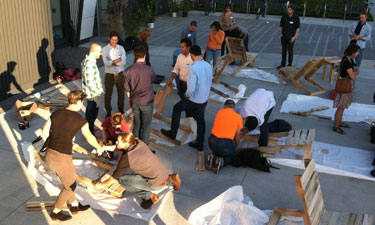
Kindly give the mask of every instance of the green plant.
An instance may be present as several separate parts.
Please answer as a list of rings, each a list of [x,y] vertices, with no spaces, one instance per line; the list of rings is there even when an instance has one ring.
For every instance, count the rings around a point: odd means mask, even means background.
[[[125,5],[125,0],[108,0],[108,7],[106,11],[108,15],[108,22],[107,29],[106,29],[108,33],[112,31],[115,31],[121,34],[122,30],[122,19],[121,21],[122,16],[123,8]]]
[[[186,13],[191,9],[192,4],[191,0],[183,0],[182,3],[182,10],[185,14]]]
[[[170,4],[169,3],[171,11],[174,12],[178,12],[180,9],[180,5],[175,1],[177,0],[169,0]]]
[[[125,15],[123,18],[123,26],[125,30],[126,36],[132,36],[137,37],[138,35],[139,30],[144,21],[142,17],[140,12],[141,10],[137,7],[131,7],[130,4],[127,8],[126,6]]]
[[[141,6],[140,8],[142,16],[143,16],[146,22],[153,22],[155,21],[155,17],[157,12],[157,8],[158,6],[159,0],[145,0]]]

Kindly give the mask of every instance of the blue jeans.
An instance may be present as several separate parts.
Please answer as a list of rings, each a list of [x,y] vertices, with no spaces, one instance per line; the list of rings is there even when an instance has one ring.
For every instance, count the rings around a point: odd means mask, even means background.
[[[173,135],[176,135],[180,124],[181,112],[184,111],[188,111],[192,113],[192,117],[196,120],[197,124],[197,137],[196,141],[197,145],[203,148],[205,129],[205,117],[204,119],[205,108],[207,104],[207,102],[201,104],[195,103],[189,100],[185,99],[184,99],[175,104],[173,108],[171,127],[171,131]]]
[[[365,50],[365,48],[361,49],[360,48],[360,53],[355,59],[356,62],[358,67],[360,67],[362,59],[363,53]]]
[[[221,50],[212,50],[208,49],[206,53],[206,60],[209,64],[210,63],[212,59],[213,61],[213,68],[216,64],[217,60],[220,56],[221,52]]]
[[[224,138],[217,138],[214,134],[210,134],[208,141],[209,142],[209,146],[215,156],[219,156],[224,158],[224,166],[232,163],[233,158],[237,153],[234,141],[230,139]]]
[[[152,191],[157,191],[165,187],[165,185],[161,186],[154,186],[150,185],[146,179],[140,175],[134,174],[127,174],[125,175],[124,175],[119,178],[119,182],[126,190],[135,194],[135,195],[143,200],[149,200],[151,195],[152,195]],[[166,184],[166,185],[170,186],[171,184],[169,178]]]
[[[147,104],[141,104],[143,105],[137,104],[133,104],[132,109],[134,117],[133,133],[135,137],[139,137],[142,141],[148,145],[149,141],[151,124],[152,120],[153,112],[153,103],[149,103]]]

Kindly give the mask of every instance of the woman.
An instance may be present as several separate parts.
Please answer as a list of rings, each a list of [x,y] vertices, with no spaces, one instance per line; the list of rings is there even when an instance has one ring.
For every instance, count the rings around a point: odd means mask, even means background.
[[[235,23],[234,14],[231,10],[231,6],[229,3],[225,8],[224,12],[221,15],[219,21],[222,28],[225,33],[225,37],[230,35],[231,30]],[[221,49],[221,56],[224,55],[225,45],[225,40],[222,44]]]
[[[151,66],[150,61],[149,53],[148,40],[151,35],[151,33],[148,29],[144,29],[142,30],[141,31],[139,37],[137,46],[140,45],[145,47],[146,51],[146,59],[145,61],[146,65]],[[136,60],[135,58],[135,60],[134,63]]]
[[[63,207],[67,203],[70,210],[73,215],[86,210],[91,207],[88,205],[82,205],[76,200],[74,192],[76,185],[76,174],[72,159],[73,138],[80,129],[88,142],[101,154],[103,150],[90,131],[88,123],[78,112],[83,104],[83,101],[87,94],[80,90],[73,90],[67,94],[69,103],[69,107],[57,111],[52,114],[43,127],[43,136],[45,137],[49,136],[50,142],[48,145],[46,156],[46,163],[57,175],[63,184],[63,188],[60,193],[56,201],[55,206],[50,215],[53,220],[58,220],[63,221],[71,219],[72,217],[62,212]]]
[[[359,55],[360,51],[360,47],[354,44],[350,44],[347,48],[344,53],[345,56],[342,59],[340,67],[340,71],[339,73],[341,78],[350,79],[352,84],[352,91],[349,93],[343,94],[338,93],[335,98],[334,102],[333,107],[337,109],[335,114],[335,118],[333,131],[344,135],[347,133],[340,127],[347,128],[351,128],[350,126],[342,121],[343,114],[344,110],[350,106],[352,101],[355,82],[356,77],[359,73],[359,69],[356,65],[353,59]]]
[[[220,56],[220,52],[222,44],[224,41],[225,34],[220,25],[219,22],[216,21],[211,24],[211,29],[209,35],[209,36],[205,50],[206,54],[206,60],[209,64],[213,59],[213,66],[215,66],[217,60]]]

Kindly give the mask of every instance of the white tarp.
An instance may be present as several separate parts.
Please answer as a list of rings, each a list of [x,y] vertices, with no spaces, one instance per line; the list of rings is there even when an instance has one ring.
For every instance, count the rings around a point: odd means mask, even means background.
[[[225,87],[224,85],[220,84],[212,83],[212,87],[218,90],[227,95],[231,97],[227,98],[226,98],[219,95],[211,91],[209,97],[209,99],[216,101],[214,102],[218,102],[218,101],[223,103],[228,99],[232,99],[236,104],[240,99],[242,97],[244,97],[246,90],[247,89],[245,85],[242,84],[238,85],[237,89],[240,91],[237,93]]]
[[[321,97],[303,95],[289,94],[287,98],[283,103],[280,112],[287,113],[291,111],[297,112],[298,111],[305,111],[316,108],[325,107],[330,107],[329,109],[321,111],[313,112],[313,114],[331,117],[333,121],[336,108],[333,108],[333,100],[320,98]],[[343,117],[343,121],[352,122],[359,122],[371,120],[375,120],[375,106],[371,105],[356,103],[352,103],[350,107],[345,110]]]
[[[279,77],[271,73],[267,72],[266,71],[254,68],[245,68],[235,75],[235,77],[241,77],[248,78],[265,81],[279,84]],[[239,68],[239,66],[235,66],[227,65],[224,70],[223,72],[231,74],[237,69]],[[284,84],[285,84],[284,80],[283,83]]]
[[[117,214],[126,215],[147,221],[151,221],[157,213],[159,209],[164,202],[166,196],[171,192],[171,188],[165,188],[157,193],[160,198],[159,202],[151,208],[146,210],[140,207],[138,201],[134,195],[127,192],[123,198],[118,198],[105,194],[93,193],[78,185],[75,191],[77,200],[84,204],[89,204],[92,208],[102,210],[112,214]],[[58,187],[61,183],[60,181],[53,171],[40,164],[37,169],[33,154],[33,149],[30,142],[23,142],[22,145],[23,154],[28,162],[28,170],[30,173],[38,183],[42,184],[50,195],[57,196],[60,191]],[[98,178],[98,174],[103,174],[104,170],[91,164],[90,160],[73,160],[76,170],[78,174],[90,178]]]

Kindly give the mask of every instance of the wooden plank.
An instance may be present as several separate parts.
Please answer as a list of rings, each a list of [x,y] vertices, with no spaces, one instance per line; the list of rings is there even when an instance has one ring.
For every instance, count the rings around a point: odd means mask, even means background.
[[[174,153],[173,151],[165,147],[158,144],[156,144],[156,140],[155,139],[151,139],[149,142],[150,147],[155,149],[158,150],[163,151],[171,155]]]
[[[296,130],[290,130],[286,141],[286,145],[291,145],[293,142],[293,138],[295,131]]]
[[[322,198],[320,202],[319,200],[317,207],[316,205],[316,211],[313,211],[312,216],[313,216],[311,222],[312,220],[312,225],[318,225],[320,222],[323,216],[324,212],[324,205],[323,200]]]
[[[296,130],[293,137],[293,141],[292,145],[297,145],[300,137],[301,131],[302,130]]]
[[[280,208],[276,208],[273,210],[282,215],[297,217],[302,217],[304,215],[305,211],[303,210],[288,209]]]
[[[312,144],[310,145],[306,145],[305,149],[304,150],[304,155],[303,159],[305,160],[307,159],[311,159],[312,148]]]
[[[331,117],[327,116],[318,115],[309,113],[305,113],[303,114],[292,112],[288,112],[291,114],[302,116],[307,116],[305,117],[311,116],[309,117],[314,117],[327,120],[331,120]]]
[[[349,219],[347,225],[354,225],[357,215],[358,214],[352,213],[351,213],[349,217]]]
[[[211,91],[216,94],[221,96],[225,98],[229,98],[230,96],[217,89],[216,89],[213,87],[211,87],[210,90]]]
[[[156,130],[153,127],[152,129],[151,127],[150,132],[153,134],[170,142],[176,145],[176,146],[180,146],[180,141],[173,139],[170,138],[164,135],[160,132]]]
[[[302,145],[306,144],[306,140],[308,131],[307,129],[302,129],[298,143],[298,145]]]
[[[375,220],[375,216],[373,215],[366,214],[368,217],[368,221],[367,219],[368,225],[374,225]]]
[[[301,177],[301,183],[304,190],[307,184],[311,178],[315,170],[315,161],[313,158],[305,170]]]
[[[346,224],[344,225],[348,224],[349,219],[350,217],[350,213],[343,213],[342,215],[341,213],[342,220],[341,224]]]
[[[310,184],[304,195],[306,202],[308,205],[310,201],[311,202],[314,195],[318,188],[320,188],[319,183],[317,181],[317,173],[314,173],[311,179]]]
[[[328,221],[328,225],[335,225],[339,217],[340,213],[336,212],[331,212],[330,214],[332,215],[330,216]]]
[[[192,132],[188,132],[186,130],[183,136],[180,140],[181,146],[184,144]]]
[[[364,218],[363,214],[357,214],[356,219],[354,225],[362,225],[363,220]]]
[[[320,188],[317,188],[315,192],[313,192],[313,196],[311,200],[307,202],[308,212],[310,216],[314,216],[317,212],[320,207],[322,207],[319,205],[324,205],[322,193]]]
[[[315,128],[311,128],[313,129],[309,129],[307,139],[306,144],[313,144],[315,137]]]
[[[220,81],[220,84],[225,85],[223,86],[231,90],[236,93],[240,92],[239,91],[236,87],[234,87],[227,83],[223,81]]]
[[[268,223],[266,224],[269,225],[277,225],[278,222],[281,216],[280,214],[274,211]]]
[[[164,106],[166,99],[170,94],[173,88],[173,86],[174,85],[170,84],[166,86],[168,87],[167,88],[163,96],[162,95],[162,100],[161,98],[160,103],[157,110],[156,110],[155,114],[160,115],[164,107]]]
[[[155,112],[154,117],[154,118],[158,119],[166,123],[171,124],[171,119],[163,116],[161,115],[157,115]],[[187,132],[192,132],[191,128],[183,124],[180,124],[179,129],[180,129]]]
[[[26,210],[29,211],[39,211],[46,210],[50,211],[54,209],[55,201],[28,201],[26,204]],[[65,206],[64,208],[66,208]]]

